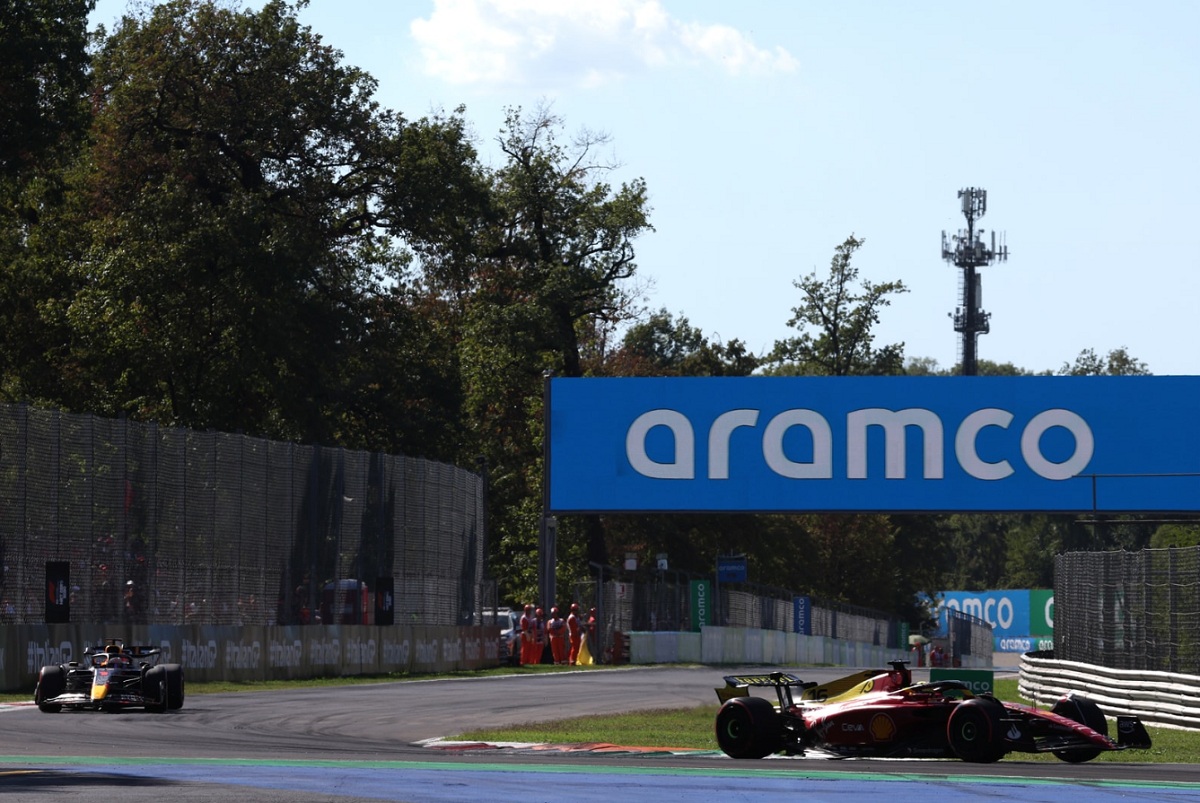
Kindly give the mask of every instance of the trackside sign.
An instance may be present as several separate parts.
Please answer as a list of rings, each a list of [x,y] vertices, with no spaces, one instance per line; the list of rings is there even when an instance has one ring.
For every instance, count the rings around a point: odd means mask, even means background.
[[[711,378],[555,378],[550,380],[549,505],[553,512],[657,511],[1194,511],[1200,495],[1200,377],[715,377]]]

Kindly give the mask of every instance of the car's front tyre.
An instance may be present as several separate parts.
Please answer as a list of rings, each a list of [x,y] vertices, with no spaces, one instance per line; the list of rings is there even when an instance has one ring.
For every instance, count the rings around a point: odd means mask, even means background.
[[[166,673],[167,705],[170,710],[177,710],[182,708],[184,704],[185,692],[184,670],[180,664],[168,664],[163,666]]]
[[[170,705],[169,690],[166,667],[162,666],[155,666],[147,670],[143,675],[141,681],[141,691],[143,698],[147,701],[145,705],[146,710],[155,713],[164,713]]]
[[[1082,697],[1070,696],[1057,701],[1052,708],[1051,712],[1084,725],[1105,736],[1109,735],[1107,720],[1096,703],[1089,699]],[[1070,763],[1082,763],[1094,759],[1102,752],[1102,748],[1094,747],[1071,749],[1054,751],[1054,755],[1061,760]]]
[[[46,702],[62,694],[66,687],[66,673],[62,666],[45,666],[40,670],[34,696],[35,702],[40,710],[45,713],[59,713],[63,709],[61,704]]]

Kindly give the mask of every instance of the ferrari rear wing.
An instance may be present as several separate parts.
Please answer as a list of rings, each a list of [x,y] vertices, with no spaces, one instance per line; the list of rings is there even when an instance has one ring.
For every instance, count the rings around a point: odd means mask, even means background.
[[[816,683],[805,681],[793,674],[776,671],[767,674],[747,675],[732,675],[723,677],[727,686],[714,689],[721,703],[733,698],[750,696],[749,688],[773,688],[778,691],[782,688],[795,688],[803,690],[814,687]]]
[[[793,689],[800,689],[799,700],[808,703],[826,703],[848,699],[874,691],[890,691],[911,685],[911,673],[907,667],[907,661],[891,661],[892,670],[864,670],[825,683],[807,682],[792,674],[776,671],[765,674],[725,676],[726,686],[715,690],[721,703],[733,698],[749,696],[749,689],[755,687],[775,688],[781,707],[793,704]]]

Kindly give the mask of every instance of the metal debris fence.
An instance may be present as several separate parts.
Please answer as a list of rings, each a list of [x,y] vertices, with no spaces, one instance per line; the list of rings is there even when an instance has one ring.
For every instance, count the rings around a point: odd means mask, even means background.
[[[1147,549],[1136,552],[1068,553],[1055,557],[1055,603],[1054,658],[1117,669],[1136,669],[1200,675],[1200,546],[1164,549]]]
[[[29,624],[45,621],[48,563],[69,566],[69,607],[71,622],[142,624],[300,624],[331,620],[373,621],[378,578],[392,584],[396,624],[471,625],[484,600],[483,482],[478,475],[450,465],[409,457],[283,442],[36,409],[22,405],[0,405],[0,623]]]

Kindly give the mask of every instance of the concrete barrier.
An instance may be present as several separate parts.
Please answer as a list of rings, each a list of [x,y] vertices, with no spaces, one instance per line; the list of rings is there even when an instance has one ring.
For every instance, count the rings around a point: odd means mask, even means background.
[[[886,665],[890,660],[911,660],[911,655],[905,650],[843,640],[822,636],[806,636],[782,631],[727,627],[702,627],[701,632],[634,632],[630,634],[631,664],[667,663],[700,663],[718,665],[821,665],[869,667]],[[982,656],[966,656],[963,663],[965,668],[991,668],[992,654]]]
[[[499,628],[494,626],[461,627],[400,625],[389,627],[350,625],[269,627],[265,626],[121,626],[74,625],[12,625],[0,627],[0,690],[15,691],[32,687],[42,666],[82,659],[85,648],[105,638],[121,638],[128,644],[151,645],[162,649],[162,661],[183,665],[188,681],[249,681],[398,673],[425,673],[484,668],[499,665]]]

